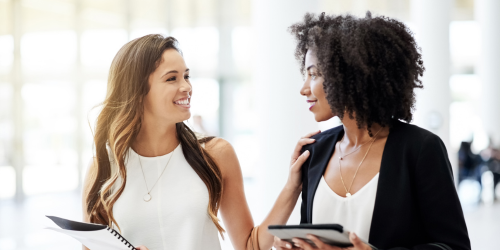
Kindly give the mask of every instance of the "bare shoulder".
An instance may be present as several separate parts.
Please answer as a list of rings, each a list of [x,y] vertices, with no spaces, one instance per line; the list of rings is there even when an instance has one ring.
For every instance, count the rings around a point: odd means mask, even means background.
[[[227,156],[227,154],[234,154],[234,150],[231,144],[227,141],[221,138],[216,137],[205,143],[205,148],[212,157],[217,158]]]
[[[222,172],[223,176],[231,175],[234,171],[238,172],[242,171],[240,169],[239,162],[233,147],[229,142],[221,138],[216,137],[209,141],[205,144],[205,148],[215,162],[219,167]]]

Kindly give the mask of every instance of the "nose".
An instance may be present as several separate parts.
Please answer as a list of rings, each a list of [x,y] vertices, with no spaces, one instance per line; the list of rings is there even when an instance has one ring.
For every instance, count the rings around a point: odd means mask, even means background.
[[[300,94],[304,96],[308,96],[311,95],[310,84],[310,82],[309,77],[307,77],[304,82],[302,87],[300,91]]]
[[[188,92],[188,93],[192,91],[192,87],[190,83],[190,82],[185,79],[183,79],[180,89],[181,92]]]

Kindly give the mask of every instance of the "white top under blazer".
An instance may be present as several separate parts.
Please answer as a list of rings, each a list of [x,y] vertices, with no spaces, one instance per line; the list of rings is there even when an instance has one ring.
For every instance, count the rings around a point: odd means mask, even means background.
[[[187,162],[182,151],[180,143],[174,151],[166,155],[155,157],[142,157],[130,148],[126,160],[127,181],[124,191],[114,205],[113,210],[114,217],[121,230],[121,234],[134,245],[143,245],[152,250],[197,250],[201,249],[212,250],[221,250],[218,234],[218,230],[208,214],[209,193],[207,187],[197,174]],[[151,189],[157,179],[159,181],[151,191],[152,199],[146,203],[143,198],[147,191],[140,165],[139,158],[142,164],[147,185]],[[172,157],[162,176],[160,176],[170,157]],[[117,182],[114,191],[121,183]]]
[[[335,193],[328,185],[323,176],[321,179],[314,196],[312,219],[313,224],[340,224],[347,230],[351,232],[355,232],[360,238],[368,242],[369,238],[370,229],[374,208],[378,182],[379,176],[378,172],[368,183],[350,197],[342,197]]]

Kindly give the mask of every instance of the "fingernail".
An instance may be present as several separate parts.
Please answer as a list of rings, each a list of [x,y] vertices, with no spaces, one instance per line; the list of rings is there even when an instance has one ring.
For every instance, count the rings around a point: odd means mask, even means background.
[[[309,139],[312,141],[315,141],[315,139],[313,138]]]
[[[286,247],[290,249],[291,249],[291,244],[286,244]]]
[[[352,237],[353,239],[357,239],[357,235],[354,233],[352,233],[353,236]]]
[[[309,150],[305,150],[307,151],[304,151],[303,155],[304,153],[304,155],[309,154]]]

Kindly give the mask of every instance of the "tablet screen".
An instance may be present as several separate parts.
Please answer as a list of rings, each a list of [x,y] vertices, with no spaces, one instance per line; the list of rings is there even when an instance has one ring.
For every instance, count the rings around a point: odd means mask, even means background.
[[[299,238],[304,240],[310,244],[315,247],[315,244],[310,240],[306,238],[308,234],[314,235],[327,244],[344,248],[353,246],[349,239],[349,235],[348,231],[344,230],[342,226],[338,224],[305,224],[301,225],[270,225],[267,230],[272,234],[285,241],[292,243],[292,238]]]

